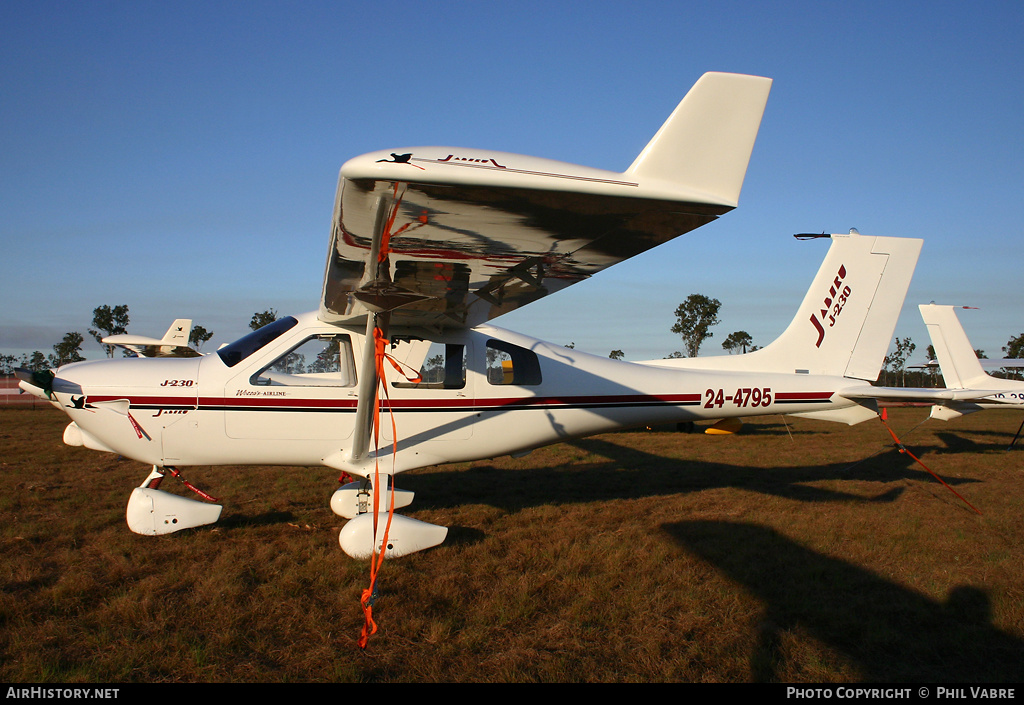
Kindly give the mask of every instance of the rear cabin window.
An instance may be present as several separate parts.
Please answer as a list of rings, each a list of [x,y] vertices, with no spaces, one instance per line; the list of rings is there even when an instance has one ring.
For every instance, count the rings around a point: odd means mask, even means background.
[[[406,379],[391,382],[393,387],[400,388],[438,389],[463,389],[466,385],[466,377],[467,363],[466,346],[462,344],[444,343],[414,339],[403,339],[398,342],[427,348],[419,369],[419,382]]]
[[[541,384],[541,373],[539,361],[537,355],[533,352],[524,348],[500,340],[492,339],[487,342],[486,359],[487,379],[490,384],[497,385],[507,385],[528,386]]]
[[[346,334],[327,334],[310,337],[252,377],[251,382],[256,385],[265,386],[314,386],[351,387],[356,384],[355,365],[350,336]]]

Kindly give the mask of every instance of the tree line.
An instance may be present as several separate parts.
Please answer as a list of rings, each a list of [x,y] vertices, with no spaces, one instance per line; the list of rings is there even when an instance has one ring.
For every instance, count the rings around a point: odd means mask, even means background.
[[[666,359],[696,357],[705,341],[714,336],[710,329],[720,323],[718,316],[722,304],[720,300],[701,294],[691,294],[684,302],[678,305],[674,313],[676,321],[670,328],[671,332],[681,336],[685,352],[675,351],[666,356]],[[723,349],[730,354],[738,353],[743,354],[759,349],[748,332],[742,330],[730,333],[722,343]],[[609,354],[610,359],[624,360],[624,351],[616,349]]]
[[[18,356],[12,355],[0,355],[0,376],[11,376],[16,368],[22,367],[35,371],[58,368],[63,365],[86,360],[81,351],[86,338],[79,332],[73,331],[65,334],[62,340],[53,346],[53,352],[47,355],[38,350]],[[102,339],[108,336],[126,333],[130,322],[130,314],[128,304],[111,306],[105,304],[94,309],[92,325],[87,331],[105,351],[108,358],[114,357],[116,346],[103,344]],[[201,325],[193,325],[189,335],[189,345],[198,350],[213,337],[214,332]],[[275,321],[278,313],[274,308],[253,314],[249,324],[251,329],[256,330],[266,324]],[[129,351],[123,351],[126,356],[132,355]]]
[[[692,294],[674,310],[675,322],[669,330],[681,337],[685,352],[674,351],[665,358],[696,357],[706,340],[713,337],[711,328],[719,324],[720,300],[701,294]],[[49,356],[38,350],[20,357],[0,354],[0,375],[10,376],[18,366],[38,371],[84,360],[80,352],[85,339],[81,333],[74,331],[66,333]],[[908,370],[905,365],[917,347],[910,338],[895,338],[895,349],[885,356],[879,382],[885,386],[938,386],[938,372],[935,366],[922,370]],[[105,305],[94,308],[92,326],[86,330],[105,350],[108,357],[114,357],[115,346],[102,344],[103,337],[126,333],[130,321],[129,307],[124,304],[113,306]],[[731,332],[722,343],[723,349],[730,354],[744,354],[759,349],[747,331]],[[1011,337],[1002,349],[1004,358],[1024,359],[1024,333]],[[253,313],[248,326],[254,331],[276,320],[278,316],[276,308]],[[215,334],[200,325],[193,325],[189,335],[189,344],[199,350]],[[1021,378],[1021,369],[1008,368],[991,374],[998,377]],[[929,345],[925,353],[928,362],[936,362],[933,346]],[[624,351],[617,349],[610,352],[609,357],[618,360],[624,359]],[[975,350],[979,358],[987,359],[984,350]],[[573,349],[574,342],[565,346]]]

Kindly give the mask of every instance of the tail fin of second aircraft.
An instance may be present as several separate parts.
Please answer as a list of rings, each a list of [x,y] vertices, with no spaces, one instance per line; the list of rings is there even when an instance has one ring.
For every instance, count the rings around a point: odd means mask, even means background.
[[[164,345],[170,345],[184,347],[188,347],[192,324],[192,319],[176,319],[167,331],[160,342]]]
[[[990,388],[993,380],[984,370],[964,330],[957,317],[953,306],[929,304],[918,306],[930,336],[936,357],[939,363],[945,386],[953,389],[976,388]]]

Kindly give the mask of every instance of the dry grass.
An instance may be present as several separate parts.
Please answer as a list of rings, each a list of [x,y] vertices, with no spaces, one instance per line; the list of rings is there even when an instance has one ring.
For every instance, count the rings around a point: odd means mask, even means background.
[[[0,418],[2,589],[0,593],[0,680],[7,682],[276,681],[557,681],[1012,682],[1024,679],[1024,520],[1021,516],[1021,448],[1006,452],[1021,415],[990,411],[945,424],[929,421],[904,439],[908,447],[983,513],[977,515],[889,443],[889,436],[878,422],[850,428],[802,420],[764,419],[731,438],[652,431],[609,434],[542,449],[528,456],[427,469],[403,475],[399,484],[418,493],[410,515],[453,527],[442,547],[385,564],[375,614],[381,629],[364,652],[354,646],[363,621],[357,598],[367,582],[367,564],[346,558],[335,541],[343,521],[329,512],[335,476],[322,468],[193,468],[187,478],[224,499],[224,517],[217,526],[161,537],[136,537],[124,526],[123,505],[147,471],[139,464],[60,443],[65,417],[52,410],[1,410]],[[892,428],[905,433],[925,416],[925,409],[892,412]]]

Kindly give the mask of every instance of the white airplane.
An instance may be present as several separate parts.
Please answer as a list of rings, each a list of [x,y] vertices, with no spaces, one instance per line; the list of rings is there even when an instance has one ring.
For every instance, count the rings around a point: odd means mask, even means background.
[[[158,339],[130,334],[117,334],[105,337],[100,341],[104,344],[112,345],[126,349],[141,357],[196,357],[201,354],[189,346],[189,338],[192,326],[192,319],[176,319],[162,338]]]
[[[985,371],[956,314],[954,306],[930,304],[918,306],[927,328],[946,387],[957,390],[970,390],[975,394],[975,399],[946,401],[932,406],[930,418],[948,420],[985,409],[1004,408],[1016,408],[1024,410],[1024,381],[1003,379],[991,376]]]
[[[499,152],[443,147],[420,147],[363,155],[342,165],[319,311],[278,320],[209,355],[190,359],[138,358],[85,362],[61,367],[51,379],[22,375],[22,388],[50,399],[71,417],[64,442],[120,454],[153,467],[128,502],[128,526],[141,534],[161,534],[217,521],[221,507],[157,490],[161,478],[183,466],[230,464],[311,466],[344,471],[360,479],[336,491],[331,507],[348,520],[338,540],[351,556],[402,555],[441,543],[448,529],[391,513],[413,499],[387,480],[404,470],[519,453],[564,440],[631,426],[782,413],[853,423],[875,416],[875,400],[902,392],[873,388],[921,247],[921,240],[838,234],[794,321],[776,343],[748,355],[637,364],[595,356],[494,327],[487,321],[713,220],[736,206],[772,81],[759,77],[712,73],[703,75],[627,171],[617,173]],[[933,399],[953,398],[932,389]]]

